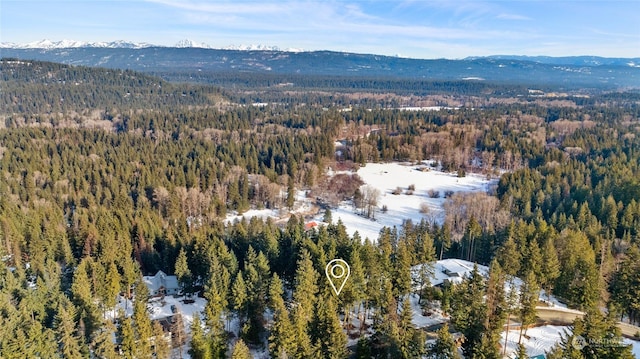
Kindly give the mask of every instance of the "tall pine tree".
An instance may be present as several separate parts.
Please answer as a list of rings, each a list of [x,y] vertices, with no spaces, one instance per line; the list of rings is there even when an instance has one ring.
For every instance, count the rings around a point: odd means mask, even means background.
[[[324,297],[320,300],[316,302],[316,309],[312,327],[311,328],[313,341],[316,348],[315,356],[330,359],[339,359],[346,358],[347,354],[347,339],[345,334],[342,329],[342,325],[339,319],[334,297],[327,291]]]
[[[77,359],[85,357],[86,353],[84,352],[82,336],[77,333],[77,326],[74,321],[75,313],[75,309],[71,303],[66,305],[60,304],[58,308],[58,312],[56,316],[56,331],[59,348],[59,352],[63,358]]]
[[[148,291],[146,286],[140,279],[135,286],[135,292],[133,314],[133,322],[135,330],[135,336],[136,340],[135,349],[135,356],[138,358],[151,358],[153,353],[152,348],[152,337],[154,336],[152,324],[147,311]]]
[[[270,332],[269,341],[269,352],[272,358],[288,357],[297,351],[295,347],[296,342],[293,327],[284,301],[282,297],[283,293],[282,282],[276,273],[274,273],[270,285],[269,293],[270,303],[270,307],[273,313],[273,321]]]
[[[452,335],[449,330],[449,326],[445,323],[437,332],[437,338],[434,343],[429,346],[427,353],[427,359],[462,359],[458,351],[458,348]]]

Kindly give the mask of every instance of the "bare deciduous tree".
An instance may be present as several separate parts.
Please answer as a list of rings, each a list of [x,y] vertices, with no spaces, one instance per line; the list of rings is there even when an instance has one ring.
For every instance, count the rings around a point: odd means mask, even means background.
[[[191,224],[201,225],[203,220],[207,218],[206,214],[207,214],[211,201],[211,194],[206,192],[201,192],[199,188],[193,187],[188,189],[184,187],[177,187],[174,189],[179,200],[181,212],[188,220],[191,227]]]
[[[360,177],[356,174],[351,174],[339,173],[321,182],[317,189],[317,196],[332,206],[337,206],[342,201],[352,199],[357,191],[364,183]],[[359,204],[355,203],[353,204],[357,206]]]
[[[379,199],[381,194],[378,189],[369,185],[367,185],[362,188],[363,205],[363,209],[364,213],[367,218],[375,218],[375,210],[378,204]]]
[[[153,201],[159,212],[162,216],[166,216],[166,209],[170,199],[170,195],[168,190],[164,187],[161,186],[154,189],[153,194]]]
[[[279,184],[271,182],[269,178],[265,176],[261,175],[256,175],[254,182],[255,200],[258,204],[271,209],[280,207],[279,206],[280,193],[282,188]]]
[[[508,223],[510,216],[508,212],[500,208],[498,199],[483,192],[466,193],[458,192],[448,197],[444,204],[445,212],[445,221],[451,230],[453,240],[460,240],[464,234],[464,232],[470,219],[474,217],[484,231],[495,232],[497,229],[504,228]]]

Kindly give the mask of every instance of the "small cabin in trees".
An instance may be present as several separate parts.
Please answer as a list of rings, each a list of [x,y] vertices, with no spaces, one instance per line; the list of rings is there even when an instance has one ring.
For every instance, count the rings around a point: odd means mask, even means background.
[[[166,339],[170,338],[172,347],[177,347],[182,345],[186,342],[186,338],[182,315],[179,309],[175,305],[171,305],[171,315],[155,319],[151,321],[159,323],[162,329]]]
[[[155,297],[159,297],[167,295],[173,295],[178,294],[180,289],[177,278],[178,277],[174,276],[166,275],[163,271],[159,271],[153,276],[144,276],[143,278],[144,282],[149,290],[150,296]]]

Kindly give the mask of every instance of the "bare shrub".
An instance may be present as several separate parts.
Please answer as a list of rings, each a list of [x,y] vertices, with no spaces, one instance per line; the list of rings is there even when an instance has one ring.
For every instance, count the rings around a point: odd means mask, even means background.
[[[408,191],[413,191],[411,192],[415,191],[415,184],[410,184],[408,187]]]
[[[392,194],[395,195],[400,195],[402,192],[402,188],[398,186],[397,188],[392,191]]]
[[[427,191],[427,193],[430,198],[440,198],[440,192],[432,189],[431,189]]]
[[[444,198],[448,198],[452,196],[454,193],[454,191],[450,190],[446,190],[444,193]]]
[[[359,168],[359,164],[356,163],[352,161],[344,161],[340,162],[336,162],[335,165],[335,170],[338,171],[357,171]]]
[[[353,198],[356,192],[365,182],[356,174],[350,174],[340,173],[322,182],[319,186],[318,191],[319,191],[318,196],[333,206],[336,206],[339,202]]]
[[[431,210],[429,206],[426,202],[422,202],[420,206],[420,213],[423,214],[429,214]]]
[[[356,174],[346,175],[348,174],[342,175],[335,175],[331,183],[331,189],[342,195],[344,199],[351,197],[359,187],[363,185],[364,181]]]

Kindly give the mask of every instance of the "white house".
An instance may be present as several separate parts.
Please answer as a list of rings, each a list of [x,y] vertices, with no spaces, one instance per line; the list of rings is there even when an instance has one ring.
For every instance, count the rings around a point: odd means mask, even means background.
[[[432,286],[440,286],[446,283],[457,284],[462,282],[465,277],[469,277],[473,270],[475,263],[459,259],[443,259],[445,260],[440,260],[433,263],[433,272],[430,281]],[[488,267],[481,265],[477,265],[479,274],[486,278],[488,275]],[[418,281],[420,270],[420,265],[412,267],[412,276]]]
[[[153,276],[144,276],[143,280],[146,286],[147,286],[152,297],[156,296],[173,295],[179,293],[179,286],[178,281],[176,276],[172,276],[166,275],[163,271],[159,271]]]

